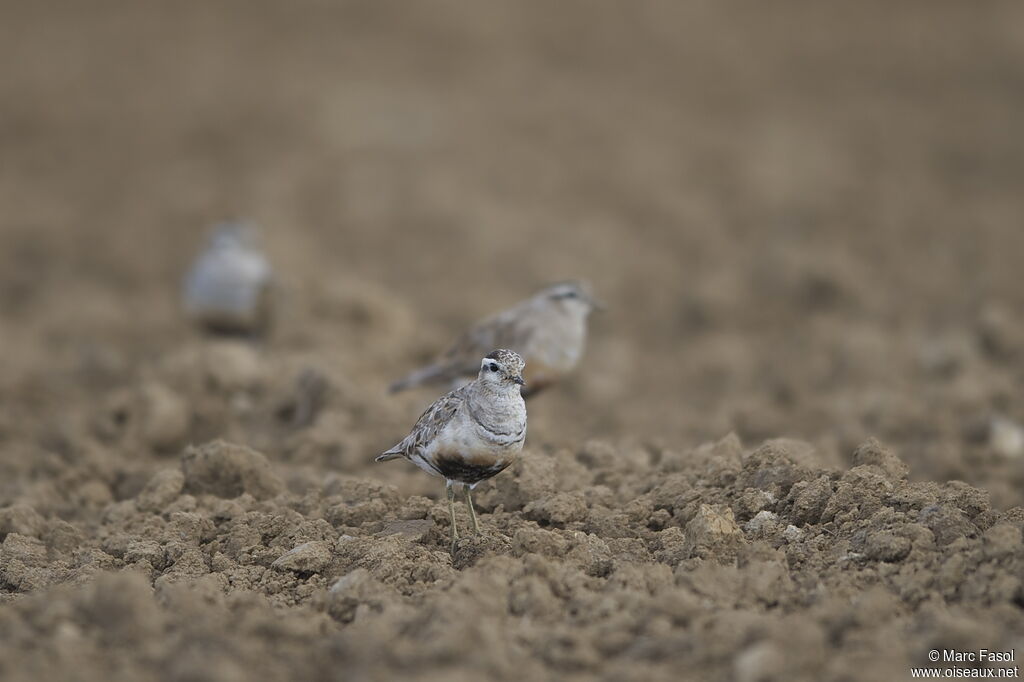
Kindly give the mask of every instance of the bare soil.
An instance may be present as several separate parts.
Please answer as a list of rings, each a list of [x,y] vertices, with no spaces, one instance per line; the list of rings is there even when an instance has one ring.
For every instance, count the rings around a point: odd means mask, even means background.
[[[4,3],[0,43],[0,675],[4,680],[538,679],[905,680],[931,649],[1024,649],[1024,295],[1019,268],[1024,246],[1024,5],[1013,2],[720,3],[196,2],[160,3]],[[403,462],[373,465],[372,458],[401,438],[434,393],[385,394],[387,383],[434,354],[467,323],[565,277],[587,277],[609,309],[594,319],[585,363],[570,381],[529,402],[530,434],[522,461],[477,490],[484,532],[449,552],[442,484]],[[185,323],[178,307],[178,282],[212,222],[236,215],[256,220],[279,281],[277,326],[262,342],[206,338]]]

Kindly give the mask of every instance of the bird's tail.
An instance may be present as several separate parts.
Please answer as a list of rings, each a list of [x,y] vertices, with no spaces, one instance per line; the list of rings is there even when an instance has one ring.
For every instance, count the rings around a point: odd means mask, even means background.
[[[382,454],[375,458],[374,462],[382,462],[391,460],[403,457],[402,453],[393,451],[389,451]]]
[[[436,364],[432,364],[417,370],[411,373],[405,377],[393,383],[389,388],[389,392],[394,393],[425,384],[437,381],[441,379],[445,372],[443,367]]]

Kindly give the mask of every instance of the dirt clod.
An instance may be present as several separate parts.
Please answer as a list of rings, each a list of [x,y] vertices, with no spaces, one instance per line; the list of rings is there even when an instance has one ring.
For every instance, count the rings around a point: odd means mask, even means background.
[[[905,679],[935,651],[1024,651],[1024,228],[1024,2],[569,1],[273,2],[262,0],[164,2],[3,2],[0,41],[0,678],[5,682],[265,682],[280,680],[843,682]],[[608,309],[592,315],[577,369],[530,400],[525,452],[515,464],[474,488],[479,535],[460,489],[451,519],[442,481],[404,460],[374,463],[448,385],[388,394],[388,383],[437,357],[468,325],[565,278],[587,278]],[[209,335],[188,322],[181,305],[181,280],[219,220],[248,220],[273,272],[272,325],[257,337]],[[497,334],[496,345],[544,339],[545,324],[528,334]],[[994,672],[975,661],[956,672]]]
[[[273,562],[271,566],[278,570],[285,570],[300,573],[314,573],[322,571],[330,562],[332,558],[331,546],[324,542],[310,541],[302,544],[288,551]]]
[[[265,456],[246,447],[218,440],[199,447],[191,447],[186,450],[182,460],[185,491],[195,494],[210,494],[225,498],[232,498],[248,493],[258,500],[272,497],[283,491],[284,485],[281,479],[273,472]]]

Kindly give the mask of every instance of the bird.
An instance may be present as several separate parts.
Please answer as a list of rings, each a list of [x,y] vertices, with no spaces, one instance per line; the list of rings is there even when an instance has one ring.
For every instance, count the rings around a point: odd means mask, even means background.
[[[402,458],[409,460],[427,473],[445,478],[445,489],[451,523],[452,554],[459,538],[454,511],[455,483],[463,483],[474,534],[480,532],[470,491],[479,483],[500,473],[514,462],[522,450],[526,435],[527,417],[525,402],[519,389],[524,385],[523,372],[525,362],[518,353],[505,349],[497,349],[483,357],[475,380],[442,396],[423,412],[407,437],[374,459],[379,462]]]
[[[392,393],[415,387],[433,384],[457,385],[475,375],[477,358],[489,348],[502,347],[511,349],[522,355],[527,364],[526,386],[523,390],[524,397],[529,398],[562,379],[574,369],[581,359],[586,342],[588,318],[593,311],[603,309],[603,305],[593,297],[587,284],[580,281],[567,281],[547,287],[519,304],[478,322],[463,334],[434,362],[411,373],[389,386]]]
[[[184,279],[183,300],[186,314],[205,330],[213,333],[258,335],[267,332],[271,319],[271,295],[272,273],[268,260],[258,247],[255,230],[252,224],[242,221],[230,221],[215,226],[205,248],[198,256]]]

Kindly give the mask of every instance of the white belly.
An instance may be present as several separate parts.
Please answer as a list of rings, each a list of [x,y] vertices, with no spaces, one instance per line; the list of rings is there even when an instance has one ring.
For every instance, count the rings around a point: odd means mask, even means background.
[[[507,427],[508,433],[493,433],[473,419],[468,410],[461,410],[456,416],[419,455],[411,458],[420,468],[433,474],[474,484],[473,479],[479,476],[481,480],[500,471],[512,463],[522,449],[525,438],[525,413],[521,422],[514,421]]]

